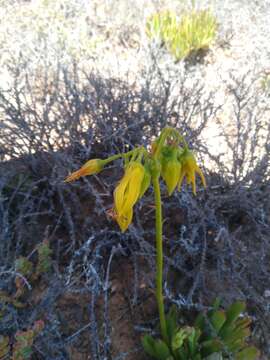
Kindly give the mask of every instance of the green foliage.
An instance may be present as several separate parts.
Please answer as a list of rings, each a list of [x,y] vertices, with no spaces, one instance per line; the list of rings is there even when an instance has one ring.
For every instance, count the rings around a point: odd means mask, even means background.
[[[154,39],[160,39],[175,58],[177,61],[187,57],[192,53],[202,49],[207,49],[215,39],[217,31],[217,23],[215,17],[209,9],[203,10],[196,10],[194,9],[187,13],[183,14],[180,20],[178,20],[176,15],[172,12],[166,11],[152,15],[148,20],[146,26],[146,32],[149,38]]]
[[[197,316],[193,327],[179,327],[177,321],[178,315],[176,309],[172,307],[166,318],[167,330],[169,340],[168,344],[161,340],[156,340],[152,337],[148,335],[143,338],[143,346],[147,354],[156,359],[161,360],[200,360],[204,359],[211,360],[223,360],[232,358],[238,360],[254,360],[258,358],[259,352],[255,347],[247,346],[246,339],[250,334],[249,326],[250,322],[249,318],[241,317],[241,313],[245,310],[245,303],[238,301],[234,303],[226,310],[221,309],[219,301],[216,301],[211,310],[205,314],[202,313]]]
[[[166,43],[170,41],[172,34],[176,31],[177,25],[177,20],[176,15],[172,12],[168,11],[164,11],[164,12],[157,13],[152,15],[148,20],[146,24],[146,32],[149,38],[153,39],[160,40]]]

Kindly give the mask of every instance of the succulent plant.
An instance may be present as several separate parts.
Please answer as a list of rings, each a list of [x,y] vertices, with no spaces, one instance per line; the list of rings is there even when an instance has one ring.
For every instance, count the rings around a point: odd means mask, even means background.
[[[175,307],[171,308],[166,318],[167,331],[168,335],[168,343],[159,339],[157,340],[148,335],[143,338],[143,346],[148,355],[159,360],[223,360],[227,359],[244,360],[254,360],[259,356],[259,352],[254,346],[247,346],[246,339],[250,334],[250,319],[246,317],[242,317],[241,314],[245,309],[245,303],[238,301],[234,303],[226,310],[220,309],[220,301],[217,300],[210,311],[206,313],[200,313],[196,319],[193,327],[186,326],[184,327],[179,327],[177,321],[178,315]]]

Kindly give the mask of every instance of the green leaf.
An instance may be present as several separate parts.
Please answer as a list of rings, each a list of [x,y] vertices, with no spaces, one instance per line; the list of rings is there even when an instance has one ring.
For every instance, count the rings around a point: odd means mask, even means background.
[[[184,329],[180,329],[174,334],[171,344],[173,352],[174,351],[181,348],[185,339],[187,336],[187,334]]]
[[[155,350],[155,356],[160,360],[166,360],[171,356],[170,351],[168,347],[165,342],[159,339],[160,340],[155,341],[155,346],[154,344]]]
[[[174,335],[177,330],[177,310],[175,306],[172,306],[167,316],[166,317],[166,322],[167,332],[169,339],[170,343],[171,342]]]
[[[212,307],[214,310],[218,310],[220,308],[222,300],[220,300],[222,299],[218,297],[218,299],[217,297],[212,305]]]
[[[220,340],[216,339],[212,339],[210,340],[204,341],[201,345],[201,349],[202,355],[207,356],[211,355],[211,354],[220,352],[222,350],[223,346]]]
[[[205,325],[205,315],[202,313],[201,313],[196,317],[195,321],[194,326],[200,328],[202,331]]]
[[[235,322],[239,316],[245,309],[246,306],[244,302],[238,301],[234,303],[233,303],[226,312],[226,320],[219,332],[219,336],[225,339],[230,337],[234,330],[236,325]]]
[[[224,312],[225,311],[220,310],[219,311],[215,311],[212,315],[210,319],[211,323],[217,334],[222,327],[226,320],[226,316]]]
[[[239,329],[233,329],[231,333],[227,334],[223,338],[224,341],[229,344],[230,342],[234,342],[238,340],[243,340],[249,336],[250,336],[250,329],[248,328],[241,329],[241,328]]]
[[[257,348],[253,347],[249,347],[247,348],[246,348],[237,354],[235,358],[237,360],[254,360],[258,358],[260,354],[260,353]]]
[[[236,328],[232,325],[225,326],[225,323],[219,332],[218,336],[224,341],[226,339],[230,340],[229,339],[233,333],[235,329]]]
[[[155,348],[155,340],[152,336],[148,335],[145,335],[142,339],[142,344],[144,349],[147,354],[153,357],[156,357]]]
[[[233,352],[237,352],[239,350],[244,348],[246,344],[245,343],[245,338],[236,338],[230,341],[227,341],[225,342],[226,346],[227,347],[229,351]]]
[[[188,340],[189,350],[191,354],[191,356],[195,356],[196,353],[199,345],[198,341],[200,337],[201,333],[202,332],[198,329],[192,328],[192,330],[189,336],[188,335]]]
[[[238,301],[234,303],[233,303],[226,312],[226,322],[223,326],[227,326],[233,323],[238,317],[245,309],[246,308],[246,304],[244,302]]]

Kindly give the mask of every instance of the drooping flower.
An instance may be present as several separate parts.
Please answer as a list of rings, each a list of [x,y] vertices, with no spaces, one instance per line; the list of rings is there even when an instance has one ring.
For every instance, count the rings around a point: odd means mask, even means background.
[[[181,164],[177,159],[173,159],[171,160],[170,160],[166,163],[162,172],[162,176],[166,184],[169,196],[170,195],[171,195],[175,189],[179,181],[179,175],[181,171]]]
[[[78,170],[69,175],[65,180],[65,182],[71,182],[76,180],[83,176],[96,174],[100,172],[103,168],[103,161],[99,159],[92,159],[88,161]]]
[[[135,162],[131,162],[128,166],[123,177],[116,188],[114,192],[114,203],[116,215],[116,219],[122,231],[124,232],[132,221],[133,211],[133,207],[139,198],[141,193],[142,183],[144,179],[145,172],[145,168],[141,163]]]
[[[132,221],[133,213],[133,207],[126,212],[127,213],[122,213],[118,215],[116,215],[116,220],[122,232],[125,232]]]
[[[161,175],[166,184],[169,196],[170,195],[171,195],[176,187],[179,181],[179,177],[181,170],[181,164],[178,159],[177,157],[178,153],[178,149],[176,148],[171,148],[165,157],[162,160],[162,166]]]
[[[181,187],[184,177],[186,177],[187,184],[191,184],[194,195],[196,195],[196,172],[200,176],[203,186],[206,187],[206,183],[205,178],[201,170],[198,165],[197,166],[196,160],[193,154],[190,150],[185,150],[183,154],[181,156],[181,161],[182,165],[178,184],[178,190]]]

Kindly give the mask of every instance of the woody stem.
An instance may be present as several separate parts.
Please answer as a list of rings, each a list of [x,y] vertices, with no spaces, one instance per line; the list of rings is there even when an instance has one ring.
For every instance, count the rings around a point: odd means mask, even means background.
[[[162,234],[162,205],[161,200],[159,180],[159,176],[153,176],[152,180],[153,184],[155,198],[156,218],[156,296],[158,307],[160,322],[161,334],[166,343],[168,343],[168,337],[166,323],[164,307],[164,302],[162,289],[163,275],[163,257]]]

